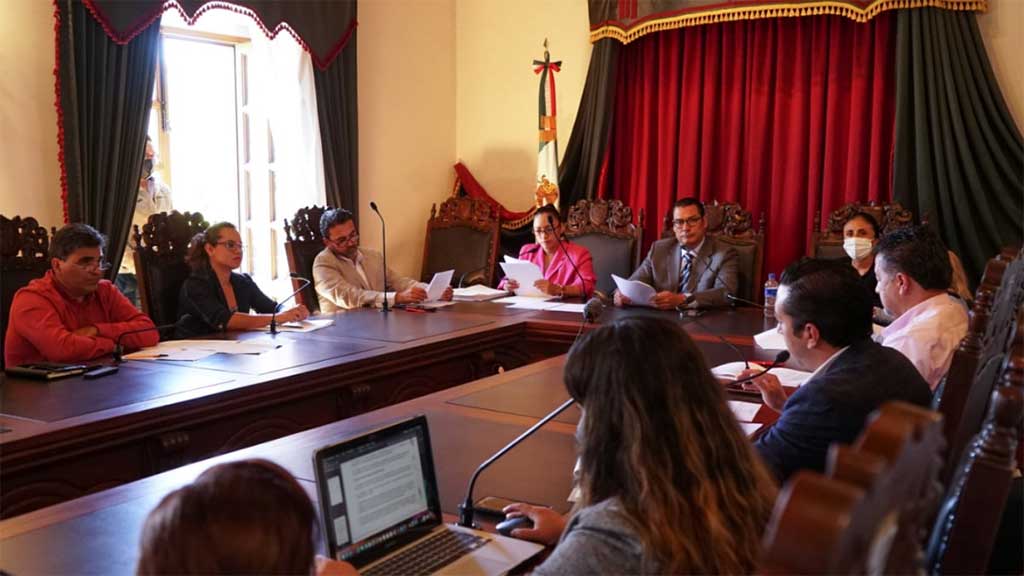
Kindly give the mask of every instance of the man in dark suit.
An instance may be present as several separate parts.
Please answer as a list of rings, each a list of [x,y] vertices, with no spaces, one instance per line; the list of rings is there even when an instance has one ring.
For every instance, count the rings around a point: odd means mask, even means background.
[[[869,294],[859,286],[856,271],[843,261],[804,259],[789,266],[783,273],[775,306],[778,328],[791,355],[790,366],[813,371],[812,375],[788,400],[778,379],[769,372],[747,384],[760,391],[766,405],[781,413],[777,422],[755,442],[756,448],[782,482],[800,468],[823,472],[829,445],[835,442],[851,443],[863,429],[867,416],[887,401],[898,400],[927,407],[931,400],[930,389],[913,364],[897,351],[879,345],[871,340],[872,303]],[[740,375],[754,374],[753,369]]]
[[[631,275],[630,280],[643,282],[653,287],[657,293],[652,304],[659,309],[673,309],[681,306],[696,307],[718,306],[729,304],[725,294],[735,293],[738,286],[738,254],[732,247],[719,243],[712,237],[707,236],[707,222],[703,203],[695,198],[684,198],[674,203],[672,222],[674,237],[655,241],[641,266]],[[632,304],[627,297],[616,291],[615,304],[619,306]]]

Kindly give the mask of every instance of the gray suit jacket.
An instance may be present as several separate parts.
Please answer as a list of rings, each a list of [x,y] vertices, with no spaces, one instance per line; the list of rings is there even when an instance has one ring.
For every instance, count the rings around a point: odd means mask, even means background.
[[[736,294],[738,286],[738,255],[734,248],[718,243],[712,236],[707,236],[705,241],[693,263],[688,286],[684,291],[693,295],[696,306],[701,307],[728,305],[726,293]],[[657,291],[679,292],[679,279],[681,263],[681,246],[674,237],[655,241],[647,256],[640,266],[629,279],[649,284]]]
[[[326,248],[315,257],[313,268],[313,278],[320,305],[321,312],[328,313],[365,306],[381,306],[384,298],[384,269],[382,256],[377,252],[361,249],[363,257],[362,265],[368,282],[359,274],[355,265],[349,260],[335,256],[330,249]],[[399,275],[389,268],[387,274],[390,293],[404,291],[417,284],[415,280]]]

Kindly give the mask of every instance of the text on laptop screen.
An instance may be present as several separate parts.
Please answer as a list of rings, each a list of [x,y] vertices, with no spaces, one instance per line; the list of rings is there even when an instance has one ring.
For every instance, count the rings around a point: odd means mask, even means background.
[[[329,502],[328,529],[332,531],[339,559],[347,559],[381,545],[421,525],[438,522],[438,518],[430,509],[424,472],[425,450],[429,449],[419,427],[414,427],[363,443],[355,443],[352,447],[323,460],[322,476],[326,482]]]

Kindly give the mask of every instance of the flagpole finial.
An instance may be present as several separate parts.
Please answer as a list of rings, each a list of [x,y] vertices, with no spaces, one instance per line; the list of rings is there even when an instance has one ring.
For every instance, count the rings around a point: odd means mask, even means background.
[[[546,50],[548,47],[548,40],[549,39],[545,38],[543,45]]]

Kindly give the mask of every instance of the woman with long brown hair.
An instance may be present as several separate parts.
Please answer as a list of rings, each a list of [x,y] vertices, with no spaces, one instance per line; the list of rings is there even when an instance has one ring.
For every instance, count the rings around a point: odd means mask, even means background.
[[[535,527],[515,530],[512,535],[558,546],[536,572],[540,574],[647,573],[748,573],[755,569],[763,529],[771,512],[777,487],[731,413],[720,384],[712,376],[699,349],[678,324],[661,318],[630,318],[600,328],[584,336],[571,350],[564,374],[567,390],[584,410],[579,432],[580,454],[579,498],[569,523],[553,510],[518,503],[505,508],[510,517],[526,515]]]

